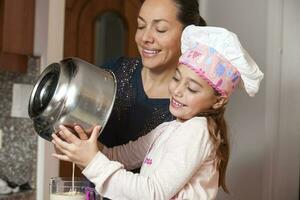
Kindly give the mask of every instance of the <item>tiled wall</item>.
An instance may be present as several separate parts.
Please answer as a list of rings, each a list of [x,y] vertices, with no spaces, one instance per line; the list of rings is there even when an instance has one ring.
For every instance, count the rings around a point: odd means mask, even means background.
[[[4,180],[9,181],[17,185],[28,183],[34,188],[35,187],[36,171],[37,145],[37,135],[34,130],[30,119],[26,118],[19,118],[11,117],[12,95],[12,89],[14,83],[30,84],[33,85],[39,74],[40,67],[37,59],[30,59],[29,63],[28,72],[24,74],[13,73],[13,72],[0,71],[0,128],[3,132],[2,139],[2,147],[0,150],[0,178]]]

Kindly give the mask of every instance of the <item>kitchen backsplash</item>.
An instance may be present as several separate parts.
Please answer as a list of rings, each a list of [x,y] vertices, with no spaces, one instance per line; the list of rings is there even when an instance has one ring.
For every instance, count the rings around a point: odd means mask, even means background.
[[[21,74],[10,72],[0,70],[0,121],[0,128],[2,132],[2,140],[0,152],[0,178],[13,184],[18,185],[23,185],[28,183],[33,188],[35,188],[36,172],[37,148],[37,135],[33,128],[32,121],[28,118],[11,117],[13,90],[13,84],[17,83],[20,84],[29,84],[33,85],[37,79],[40,71],[39,59],[30,58],[29,60],[27,73]],[[27,102],[27,99],[23,100]]]

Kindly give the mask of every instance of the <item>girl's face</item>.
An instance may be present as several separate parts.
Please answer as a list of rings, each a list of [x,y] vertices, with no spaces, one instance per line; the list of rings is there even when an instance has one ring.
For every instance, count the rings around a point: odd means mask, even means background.
[[[172,115],[176,117],[179,121],[185,121],[197,115],[201,112],[204,112],[212,109],[212,106],[217,103],[218,97],[215,93],[214,89],[204,80],[193,71],[193,70],[182,64],[180,64],[176,70],[176,73],[173,78],[169,85],[169,91],[171,95],[170,104],[169,108]]]
[[[172,0],[146,0],[141,7],[139,15],[137,20],[138,28],[135,36],[135,40],[137,44],[139,52],[141,56],[144,67],[151,69],[161,69],[165,67],[173,67],[177,65],[177,62],[180,55],[180,40],[183,26],[176,17],[178,10],[175,4]]]

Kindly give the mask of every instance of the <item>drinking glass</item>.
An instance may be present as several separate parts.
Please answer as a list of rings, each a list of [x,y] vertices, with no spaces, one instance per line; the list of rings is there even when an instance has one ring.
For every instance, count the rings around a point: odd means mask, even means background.
[[[50,200],[103,200],[100,196],[92,186],[92,185],[87,179],[76,177],[73,182],[71,177],[55,177],[50,179]]]

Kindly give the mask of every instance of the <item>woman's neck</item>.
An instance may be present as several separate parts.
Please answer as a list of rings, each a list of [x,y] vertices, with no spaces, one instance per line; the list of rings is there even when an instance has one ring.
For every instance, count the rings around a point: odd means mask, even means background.
[[[142,79],[144,90],[146,94],[149,98],[169,98],[168,86],[171,80],[174,75],[175,71],[176,68],[168,68],[161,70],[152,70],[148,68],[144,67],[142,69]]]

